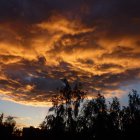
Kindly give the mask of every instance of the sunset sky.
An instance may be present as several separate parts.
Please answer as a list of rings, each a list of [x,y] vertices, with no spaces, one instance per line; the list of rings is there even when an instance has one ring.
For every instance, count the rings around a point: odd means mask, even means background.
[[[0,113],[15,116],[19,126],[29,126],[31,125],[38,126],[44,118],[47,113],[48,109],[51,105],[50,100],[53,95],[57,94],[57,89],[63,85],[61,78],[67,78],[72,83],[77,79],[83,83],[83,89],[88,89],[88,96],[91,97],[97,94],[99,91],[109,99],[115,96],[118,96],[123,106],[127,101],[126,97],[132,88],[140,91],[140,8],[140,0],[0,0]]]

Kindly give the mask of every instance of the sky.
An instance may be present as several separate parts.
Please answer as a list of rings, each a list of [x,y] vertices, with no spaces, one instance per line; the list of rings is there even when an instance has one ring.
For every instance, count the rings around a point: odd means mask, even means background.
[[[125,105],[127,101],[127,94],[133,89],[140,91],[140,37],[140,0],[0,0],[0,112],[4,112],[7,115],[15,116],[19,126],[28,126],[32,125],[37,126],[45,117],[51,104],[51,97],[58,94],[57,89],[63,85],[61,78],[67,78],[71,84],[78,79],[82,84],[84,90],[88,90],[88,96],[93,97],[100,91],[105,97],[110,98],[116,96],[120,99],[121,103]]]

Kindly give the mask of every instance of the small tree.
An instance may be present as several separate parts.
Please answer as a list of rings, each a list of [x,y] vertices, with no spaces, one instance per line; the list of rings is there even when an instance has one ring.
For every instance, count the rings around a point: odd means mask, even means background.
[[[0,116],[0,125],[3,125],[4,114],[2,113]]]
[[[16,120],[15,122],[14,117],[10,116],[8,116],[4,123],[5,129],[6,127],[7,135],[9,135],[9,136],[13,134],[13,133],[16,129]]]

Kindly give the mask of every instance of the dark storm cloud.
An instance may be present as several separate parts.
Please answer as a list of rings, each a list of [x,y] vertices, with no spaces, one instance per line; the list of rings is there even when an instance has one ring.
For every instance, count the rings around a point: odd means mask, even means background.
[[[140,59],[140,52],[135,52],[134,54],[134,50],[137,48],[132,48],[120,46],[117,46],[117,47],[112,53],[108,54],[104,54],[100,57],[102,58],[106,57],[107,58],[114,58],[127,59],[127,58],[130,59],[128,58],[135,59]]]
[[[100,65],[96,67],[98,71],[99,70],[103,70],[103,71],[107,70],[111,68],[118,68],[119,69],[124,68],[120,65],[114,64],[104,64]]]
[[[106,36],[109,37],[129,35],[132,36],[132,34],[139,35],[140,27],[139,25],[140,21],[139,19],[140,15],[140,11],[139,7],[140,3],[139,0],[85,0],[81,0],[73,1],[75,0],[70,1],[60,0],[50,1],[52,0],[22,0],[24,1],[18,0],[1,0],[0,3],[0,17],[1,22],[5,22],[9,24],[17,30],[18,34],[22,35],[23,39],[28,40],[28,38],[32,37],[32,34],[28,31],[30,31],[32,25],[35,24],[45,21],[47,21],[51,16],[62,15],[67,18],[73,20],[80,20],[86,25],[90,27],[94,27],[93,26],[97,27],[96,33],[100,32],[98,33],[106,32]],[[16,24],[16,29],[14,26],[14,24]],[[5,33],[4,31],[3,35],[3,37]]]
[[[82,60],[84,59],[78,59],[77,61],[83,64],[91,66],[94,65],[94,61],[90,59]]]
[[[29,102],[34,103],[41,103],[45,100],[48,100],[56,91],[56,89],[62,85],[61,78],[68,78],[72,82],[79,78],[82,82],[85,88],[95,91],[101,90],[108,91],[116,90],[127,83],[134,83],[138,81],[140,77],[140,68],[139,64],[140,58],[140,45],[139,41],[140,35],[140,0],[59,0],[0,0],[0,90],[1,94],[7,95],[11,100],[28,104]]]
[[[2,18],[1,20],[9,21],[10,19],[10,21],[19,20],[31,23],[34,22],[38,21],[42,19],[44,17],[46,18],[50,8],[47,3],[47,1],[41,0],[42,1],[34,0],[22,0],[24,1],[18,0],[1,0],[0,3],[1,3],[0,6],[0,15]],[[45,12],[45,16],[44,14]]]

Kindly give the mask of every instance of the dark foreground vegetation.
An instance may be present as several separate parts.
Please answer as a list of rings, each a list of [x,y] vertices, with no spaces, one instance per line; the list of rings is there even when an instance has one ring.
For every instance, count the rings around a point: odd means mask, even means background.
[[[75,140],[73,139],[82,140],[106,140],[106,139],[110,140],[131,139],[140,139],[140,98],[137,91],[133,90],[128,96],[128,106],[122,107],[120,105],[118,98],[114,97],[111,102],[107,103],[104,97],[100,94],[97,95],[97,97],[90,100],[87,100],[85,91],[84,93],[80,88],[80,83],[78,83],[72,88],[69,84],[67,80],[63,80],[65,86],[59,90],[59,95],[52,98],[53,106],[50,110],[44,121],[40,124],[39,128],[35,128],[31,127],[29,128],[25,128],[21,131],[16,128],[16,124],[13,118],[8,116],[4,123],[3,120],[3,113],[0,117],[0,137],[6,139],[6,138],[11,139],[20,139],[51,140]]]

